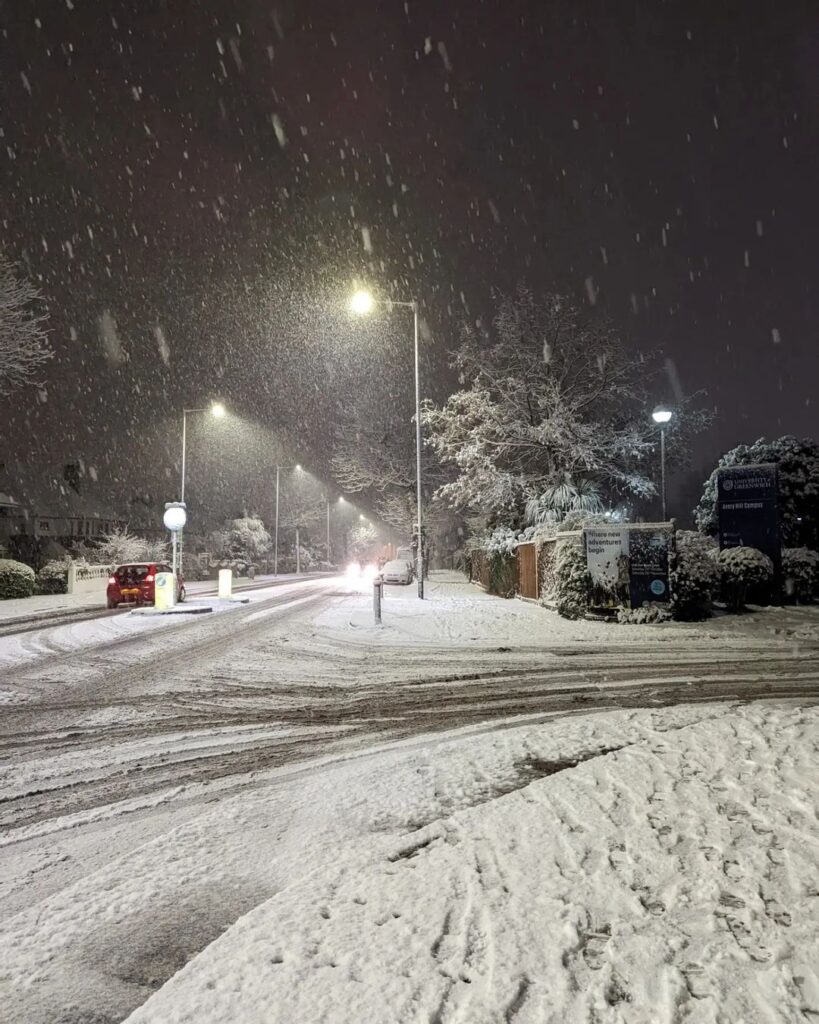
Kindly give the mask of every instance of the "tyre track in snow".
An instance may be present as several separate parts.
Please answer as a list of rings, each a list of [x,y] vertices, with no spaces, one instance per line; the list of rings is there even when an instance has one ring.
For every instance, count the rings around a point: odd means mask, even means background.
[[[117,637],[83,650],[64,650],[0,673],[0,683],[25,691],[26,703],[5,706],[0,724],[0,776],[12,781],[0,803],[0,825],[12,831],[77,815],[162,799],[218,783],[220,790],[243,787],[253,772],[364,748],[372,744],[525,715],[573,714],[610,708],[767,697],[814,699],[819,695],[819,644],[789,641],[677,640],[659,631],[656,642],[571,643],[503,648],[478,643],[460,648],[430,644],[379,649],[377,639],[320,633],[313,624],[317,610],[349,597],[330,580],[299,582],[263,599],[221,615],[181,621],[150,632]]]
[[[183,712],[158,721],[147,720],[135,725],[110,724],[49,734],[33,731],[8,737],[1,754],[25,765],[27,752],[32,761],[30,788],[0,801],[0,825],[10,830],[192,786],[236,777],[235,786],[241,788],[251,773],[388,740],[395,740],[518,715],[587,713],[594,710],[778,697],[819,700],[819,660],[795,656],[766,658],[762,669],[756,656],[744,664],[734,660],[729,670],[702,674],[692,680],[691,659],[665,663],[635,683],[635,664],[627,663],[613,670],[604,653],[572,664],[498,673],[461,673],[456,681],[451,674],[403,685],[385,673],[380,686],[366,685],[352,693],[341,687],[290,687],[288,691],[256,689],[244,698],[211,689],[201,705],[202,694],[186,698]],[[251,726],[270,727],[274,735],[246,738],[240,730]],[[168,702],[172,695],[162,694],[137,702],[143,711],[153,702]],[[125,744],[146,741],[145,750],[122,754]],[[94,765],[76,764],[77,755],[85,751]],[[40,763],[49,765],[49,778],[44,780]],[[268,699],[268,707],[254,706],[261,699]]]

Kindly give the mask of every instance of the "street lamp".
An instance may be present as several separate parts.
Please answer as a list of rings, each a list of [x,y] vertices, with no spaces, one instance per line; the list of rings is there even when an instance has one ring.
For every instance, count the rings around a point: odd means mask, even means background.
[[[351,311],[358,315],[367,315],[372,312],[375,306],[375,300],[371,293],[362,289],[355,292],[352,296],[350,302],[350,307]]]
[[[187,430],[186,425],[187,415],[195,413],[209,412],[214,418],[219,419],[223,418],[226,414],[225,406],[219,402],[213,402],[209,408],[199,408],[183,409],[182,443],[181,487],[180,501],[184,503],[185,497],[186,461],[186,438]]]
[[[672,418],[673,414],[671,410],[662,404],[653,409],[652,416],[654,422],[658,424],[660,428],[661,454],[661,487],[662,509],[662,519],[665,523],[667,514],[666,509],[666,478],[665,455],[665,428]]]
[[[180,497],[180,502],[184,507],[185,499],[186,461],[187,418],[189,414],[209,412],[216,419],[222,419],[226,414],[225,406],[220,402],[213,402],[208,408],[197,408],[183,409],[182,440],[181,480]],[[178,559],[181,566],[182,552],[182,528],[178,530]],[[176,564],[174,564],[174,575],[176,572]]]
[[[283,469],[292,469],[301,473],[302,466],[298,463],[291,466],[282,466],[278,464],[275,466],[276,472],[275,524],[274,531],[274,575],[278,576],[278,546],[279,524],[279,506],[280,484],[280,471]],[[297,562],[299,557],[298,544],[297,542]]]
[[[420,599],[424,598],[422,510],[421,427],[419,349],[419,325],[418,302],[414,299],[410,301],[383,300],[383,303],[390,312],[393,307],[410,308],[413,313],[414,335],[415,414],[416,424],[416,471],[417,493],[417,559],[418,595]],[[357,315],[366,315],[373,311],[378,301],[368,290],[359,289],[350,298],[350,310]]]

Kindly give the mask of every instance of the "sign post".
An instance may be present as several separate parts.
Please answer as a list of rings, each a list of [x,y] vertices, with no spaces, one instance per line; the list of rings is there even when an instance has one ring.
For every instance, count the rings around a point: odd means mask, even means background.
[[[781,545],[778,500],[778,473],[776,464],[757,464],[719,468],[717,475],[717,505],[720,549],[742,546],[754,547],[768,556],[774,564],[773,594],[779,594],[781,584]]]

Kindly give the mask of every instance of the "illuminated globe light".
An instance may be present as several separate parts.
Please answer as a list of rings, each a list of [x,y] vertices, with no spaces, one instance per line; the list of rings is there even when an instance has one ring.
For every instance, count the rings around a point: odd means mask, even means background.
[[[225,407],[222,403],[218,402],[214,402],[211,406],[210,411],[212,416],[218,419],[222,418],[226,415],[226,411]]]
[[[180,504],[174,504],[167,508],[164,513],[163,519],[165,527],[172,532],[178,532],[185,526],[186,520],[186,512],[185,507]]]
[[[372,312],[375,305],[375,301],[371,293],[363,289],[355,292],[352,296],[350,302],[350,308],[352,312],[358,315],[366,315]]]
[[[664,406],[661,405],[656,407],[652,413],[653,420],[658,424],[667,424],[672,418],[673,412]]]

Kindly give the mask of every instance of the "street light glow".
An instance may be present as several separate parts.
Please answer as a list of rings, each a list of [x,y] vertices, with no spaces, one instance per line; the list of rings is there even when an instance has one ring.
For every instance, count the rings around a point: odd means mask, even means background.
[[[226,411],[225,407],[222,403],[218,402],[214,402],[211,406],[210,411],[212,416],[218,419],[222,418],[226,415]]]
[[[350,302],[350,310],[357,315],[366,315],[372,312],[375,305],[375,300],[371,293],[364,289],[358,289],[352,296]]]
[[[672,418],[673,412],[664,406],[661,405],[656,407],[652,413],[652,417],[655,422],[659,424],[667,424]]]
[[[300,464],[295,464],[294,469],[299,472],[302,471],[302,468]]]

